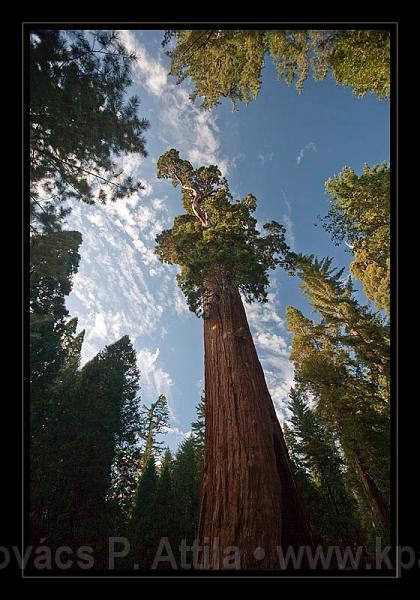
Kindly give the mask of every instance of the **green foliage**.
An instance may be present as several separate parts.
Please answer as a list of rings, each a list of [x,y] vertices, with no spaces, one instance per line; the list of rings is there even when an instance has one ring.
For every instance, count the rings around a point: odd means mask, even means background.
[[[380,98],[389,98],[390,94],[390,33],[386,30],[347,30],[341,32],[336,41],[334,49],[330,57],[330,63],[334,77],[339,84],[349,85],[353,86],[353,93],[361,98],[368,92],[373,92]]]
[[[321,315],[324,334],[329,334],[336,344],[346,346],[353,351],[358,360],[358,365],[363,364],[372,374],[376,374],[376,378],[381,377],[389,378],[389,326],[377,315],[373,313],[365,306],[361,306],[353,297],[353,289],[351,279],[344,283],[342,279],[344,269],[338,270],[331,267],[332,260],[327,258],[320,261],[312,256],[294,255],[294,262],[296,271],[302,280],[301,287],[312,305],[314,311]]]
[[[256,300],[262,302],[266,301],[269,282],[267,271],[281,265],[290,268],[284,227],[274,221],[263,226],[266,235],[261,235],[256,226],[258,221],[251,214],[256,206],[256,200],[250,193],[242,200],[233,201],[227,182],[216,166],[204,167],[194,170],[190,163],[179,158],[178,151],[171,149],[158,159],[158,178],[171,179],[174,186],[181,185],[184,207],[187,213],[176,217],[172,228],[164,231],[156,237],[156,252],[162,262],[180,265],[181,270],[177,278],[178,284],[186,296],[190,310],[199,315],[203,313],[204,297],[209,284],[220,293],[239,288],[249,302]]]
[[[146,468],[140,478],[133,511],[127,533],[129,540],[133,540],[134,554],[137,563],[140,558],[140,564],[145,568],[150,568],[161,538],[166,537],[169,541],[178,566],[181,560],[179,549],[182,540],[187,540],[187,545],[191,545],[196,538],[198,523],[198,509],[199,491],[202,469],[202,457],[193,435],[182,442],[174,458],[169,450],[165,451],[158,472],[155,467],[154,453],[149,459]],[[167,567],[163,562],[163,568]]]
[[[152,454],[147,463],[145,469],[140,479],[136,494],[134,509],[130,525],[131,552],[140,568],[146,569],[151,567],[158,545],[158,524],[156,520],[157,493],[158,477],[154,458]]]
[[[157,439],[158,435],[164,432],[168,425],[169,414],[166,397],[161,394],[155,402],[151,403],[150,407],[143,406],[140,412],[139,427],[139,436],[144,445],[141,453],[140,464],[140,472],[143,471],[152,455],[157,459],[159,456],[163,445],[163,441]]]
[[[373,167],[365,166],[361,175],[357,176],[351,168],[344,168],[338,176],[326,181],[326,190],[330,195],[331,208],[324,221],[325,227],[337,242],[345,240],[352,249],[354,259],[350,267],[352,274],[362,281],[366,295],[375,305],[378,310],[385,309],[389,317],[390,311],[390,168],[384,163]]]
[[[309,398],[304,386],[300,385],[291,389],[289,407],[292,414],[290,421],[292,429],[288,427],[286,437],[300,481],[303,494],[314,533],[326,545],[336,544],[347,545],[357,544],[360,540],[360,534],[356,514],[356,505],[346,489],[344,477],[344,464],[339,452],[336,438],[319,420],[309,405]]]
[[[197,416],[197,420],[192,423],[192,438],[194,442],[201,469],[202,469],[204,462],[205,434],[205,395],[203,391],[200,401],[196,408]]]
[[[124,514],[130,478],[122,480],[126,473],[119,471],[118,455],[122,451],[135,455],[136,438],[135,433],[138,429],[138,372],[135,352],[127,335],[106,348],[79,370],[81,340],[78,335],[68,347],[68,361],[46,390],[43,404],[36,402],[31,403],[31,489],[32,531],[48,537],[51,545],[63,543],[78,545],[85,543],[95,546],[100,554],[106,551],[106,536],[119,519],[118,513]],[[131,470],[138,465],[131,459]]]
[[[68,314],[65,304],[65,296],[70,293],[72,284],[72,276],[77,272],[80,256],[78,251],[82,240],[80,233],[73,231],[66,231],[32,236],[30,244],[30,380],[32,384],[37,381],[41,385],[41,379],[47,382],[56,375],[64,359],[66,338],[66,323],[65,318]]]
[[[198,523],[198,506],[199,492],[201,477],[201,469],[200,458],[197,454],[196,447],[192,436],[183,441],[178,450],[173,470],[174,491],[176,504],[176,517],[179,539],[186,539],[191,542],[196,538]]]
[[[370,90],[381,97],[389,95],[390,64],[389,31],[351,30],[242,30],[226,29],[222,30],[168,30],[165,35],[163,46],[175,41],[174,47],[166,53],[171,61],[170,74],[177,77],[177,84],[189,77],[195,86],[190,98],[194,101],[198,97],[202,98],[202,107],[208,109],[219,103],[221,98],[229,98],[235,110],[239,102],[247,104],[256,98],[260,90],[262,71],[266,55],[270,55],[277,70],[278,79],[284,79],[288,86],[296,82],[296,90],[300,93],[311,70],[315,79],[324,79],[331,68],[338,83],[354,86],[354,93],[360,96]]]
[[[297,309],[289,307],[286,312],[289,330],[293,335],[291,359],[295,366],[295,380],[313,395],[317,419],[339,440],[344,456],[347,470],[354,473],[354,479],[358,480],[359,495],[366,495],[361,478],[365,472],[373,479],[382,496],[386,498],[389,491],[389,387],[387,368],[389,357],[388,331],[377,318],[355,302],[351,297],[351,287],[339,282],[341,274],[330,270],[330,260],[318,261],[310,257],[295,256],[296,270],[302,278],[302,286],[312,305],[322,318],[320,322],[310,321]],[[366,497],[367,504],[374,502],[372,497]]]
[[[143,135],[149,123],[137,116],[139,101],[135,96],[125,99],[125,93],[131,82],[130,72],[135,56],[127,52],[114,31],[91,31],[33,30],[30,37],[30,114],[31,220],[35,228],[57,228],[67,211],[56,205],[67,198],[75,198],[90,203],[97,199],[104,203],[109,196],[113,200],[133,193],[142,186],[130,177],[124,178],[117,168],[117,159],[130,152],[146,156]]]

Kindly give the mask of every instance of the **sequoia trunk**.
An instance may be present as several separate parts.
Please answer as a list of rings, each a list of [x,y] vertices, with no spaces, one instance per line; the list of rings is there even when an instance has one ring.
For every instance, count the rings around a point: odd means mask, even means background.
[[[238,291],[230,291],[220,295],[207,284],[208,301],[204,321],[205,379],[205,419],[206,425],[204,470],[200,496],[199,541],[208,551],[200,555],[200,568],[217,569],[231,568],[252,569],[279,569],[277,546],[287,547],[312,546],[310,530],[291,468],[289,456],[251,335],[242,301]],[[240,557],[240,566],[233,560],[232,547],[236,547]]]

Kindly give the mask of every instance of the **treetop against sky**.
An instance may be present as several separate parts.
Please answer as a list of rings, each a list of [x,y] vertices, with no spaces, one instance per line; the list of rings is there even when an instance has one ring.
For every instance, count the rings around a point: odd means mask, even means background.
[[[286,242],[294,252],[332,257],[337,268],[345,267],[345,277],[352,259],[344,244],[336,247],[317,217],[326,215],[330,207],[325,190],[325,182],[348,166],[360,175],[365,163],[372,166],[389,160],[389,103],[369,94],[357,99],[349,87],[337,85],[330,75],[322,81],[307,79],[302,93],[277,81],[275,67],[267,60],[263,69],[261,89],[255,101],[233,112],[228,100],[205,112],[190,102],[191,84],[185,81],[177,87],[175,78],[168,76],[169,62],[161,47],[164,31],[139,31],[121,32],[122,42],[138,56],[129,93],[140,97],[139,116],[151,123],[147,133],[147,157],[134,153],[122,161],[125,173],[142,182],[143,188],[135,194],[104,206],[75,203],[66,228],[82,232],[81,260],[67,304],[70,314],[79,316],[79,329],[87,329],[82,356],[84,362],[126,333],[133,339],[141,372],[141,393],[143,402],[149,405],[162,393],[168,397],[170,417],[169,445],[174,449],[189,431],[203,387],[203,349],[201,325],[190,311],[175,279],[179,267],[161,263],[154,251],[156,235],[171,227],[175,216],[183,212],[180,192],[156,177],[156,162],[163,153],[173,147],[196,168],[214,164],[228,180],[232,196],[239,199],[251,193],[259,200],[254,215],[260,230],[263,223],[274,220],[286,226]],[[293,382],[293,367],[289,360],[291,338],[286,329],[285,312],[289,304],[310,315],[310,309],[299,287],[300,281],[279,268],[269,272],[270,284],[267,303],[246,304],[246,310],[258,352],[279,418],[285,420],[288,391]],[[355,282],[364,302],[361,283]]]

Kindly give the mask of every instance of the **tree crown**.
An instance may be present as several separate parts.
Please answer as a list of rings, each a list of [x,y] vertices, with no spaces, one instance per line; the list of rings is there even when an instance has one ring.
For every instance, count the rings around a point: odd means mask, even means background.
[[[265,236],[257,229],[257,220],[251,215],[256,208],[256,198],[250,193],[241,200],[233,200],[227,181],[215,165],[194,169],[189,162],[180,158],[177,150],[171,149],[158,159],[158,178],[170,179],[175,187],[181,186],[185,213],[176,217],[172,228],[164,231],[156,237],[156,252],[162,262],[179,265],[181,270],[177,277],[178,284],[186,296],[190,310],[199,315],[203,314],[203,304],[207,281],[215,281],[219,290],[227,291],[239,288],[247,301],[266,301],[269,282],[267,271],[279,264],[290,268],[289,249],[285,241],[285,227],[274,221],[263,225]]]

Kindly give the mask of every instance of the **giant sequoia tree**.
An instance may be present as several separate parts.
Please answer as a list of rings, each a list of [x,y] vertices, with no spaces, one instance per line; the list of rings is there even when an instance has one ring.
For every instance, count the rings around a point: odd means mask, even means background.
[[[227,182],[216,166],[193,168],[189,162],[180,158],[178,151],[171,149],[158,159],[158,177],[171,180],[174,186],[180,186],[185,213],[176,217],[172,228],[158,235],[156,251],[163,262],[180,265],[178,283],[185,294],[191,310],[204,317],[205,383],[205,409],[206,431],[204,469],[200,495],[199,540],[210,544],[210,559],[201,558],[201,566],[213,569],[224,568],[223,553],[219,557],[212,552],[213,545],[219,544],[222,551],[235,545],[241,554],[241,568],[277,568],[277,546],[295,546],[311,544],[311,538],[301,501],[296,486],[283,436],[252,339],[240,293],[249,301],[266,301],[269,269],[281,265],[289,269],[288,248],[285,242],[283,226],[275,222],[264,225],[265,235],[261,235],[252,214],[256,207],[256,199],[250,194],[242,200],[233,201]],[[265,558],[261,560],[254,558],[256,548],[264,548]]]

